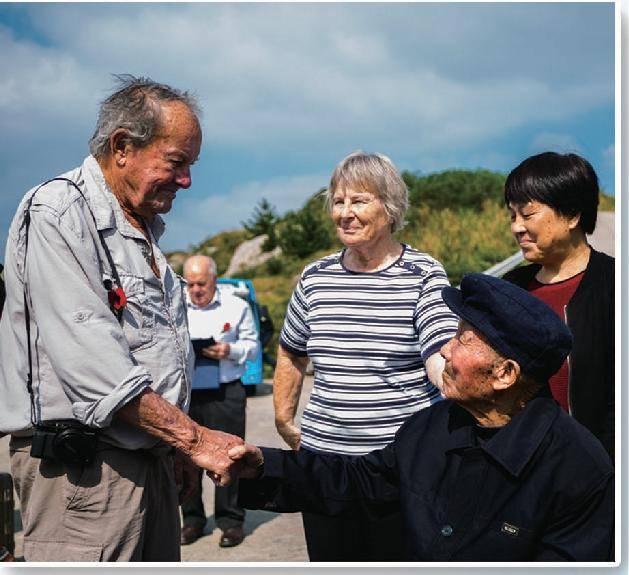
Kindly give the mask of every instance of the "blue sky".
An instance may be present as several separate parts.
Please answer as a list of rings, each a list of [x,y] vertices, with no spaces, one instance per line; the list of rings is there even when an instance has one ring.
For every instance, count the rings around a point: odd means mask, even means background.
[[[529,155],[549,149],[582,153],[594,166],[606,191],[614,193],[614,7],[613,3],[365,4],[95,4],[0,4],[0,248],[3,254],[8,227],[21,195],[36,183],[81,164],[94,126],[99,102],[110,92],[113,72],[143,75],[195,92],[203,108],[204,144],[190,190],[179,192],[161,244],[165,250],[184,249],[222,230],[238,227],[264,196],[282,212],[299,207],[307,197],[325,185],[336,163],[356,148],[388,154],[400,168],[426,173],[457,167],[508,171]]]

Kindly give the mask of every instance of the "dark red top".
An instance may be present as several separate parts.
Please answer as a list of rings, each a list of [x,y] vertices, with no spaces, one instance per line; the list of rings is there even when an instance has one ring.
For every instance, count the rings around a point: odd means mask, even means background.
[[[584,271],[570,278],[551,284],[544,284],[533,278],[529,284],[527,290],[550,306],[559,316],[564,322],[566,321],[565,312],[565,308],[577,289],[583,277]],[[550,378],[549,383],[552,394],[554,398],[561,406],[564,410],[569,411],[568,400],[569,368],[566,360],[557,373]]]

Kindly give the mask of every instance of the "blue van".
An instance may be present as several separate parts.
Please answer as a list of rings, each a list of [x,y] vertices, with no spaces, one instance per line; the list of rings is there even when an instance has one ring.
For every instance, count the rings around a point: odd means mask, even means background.
[[[269,325],[270,319],[263,306],[259,306],[256,299],[253,283],[249,280],[245,279],[227,278],[219,278],[217,281],[217,287],[223,293],[230,293],[243,299],[250,305],[260,340],[260,352],[254,360],[247,360],[244,373],[241,379],[245,386],[254,386],[263,382],[263,359],[266,355],[263,349],[272,334],[272,323],[270,327],[271,333],[269,334]],[[254,392],[254,388],[249,388],[248,392]]]

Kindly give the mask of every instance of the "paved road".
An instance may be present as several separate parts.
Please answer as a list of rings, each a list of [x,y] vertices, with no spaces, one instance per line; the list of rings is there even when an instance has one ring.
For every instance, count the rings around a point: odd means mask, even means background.
[[[242,544],[234,548],[224,549],[217,547],[221,532],[216,527],[212,515],[208,520],[205,531],[208,535],[191,545],[182,547],[182,560],[187,562],[218,561],[232,562],[265,561],[297,562],[308,561],[301,518],[301,514],[280,514],[262,511],[248,511],[245,523],[246,538]],[[264,384],[259,388],[256,396],[248,398],[247,413],[247,441],[259,445],[274,447],[287,447],[275,430],[272,401],[272,385]],[[213,487],[208,478],[204,476],[204,503],[207,514],[213,514]],[[307,377],[304,384],[299,413],[303,410],[312,386],[312,377]]]
[[[191,545],[182,547],[182,561],[189,562],[301,562],[308,560],[300,514],[280,514],[262,511],[248,511],[245,523],[246,538],[242,544],[234,548],[223,549],[218,546],[220,532],[215,525],[213,515],[213,485],[205,476],[204,481],[204,499],[206,513],[210,514],[205,529],[206,535]],[[272,400],[272,386],[266,383],[258,386],[258,395],[248,398],[247,413],[247,440],[255,444],[269,446],[284,447],[283,442],[276,432],[274,426]],[[8,452],[8,437],[0,439],[0,472],[10,471]],[[16,556],[22,556],[22,533],[18,510],[16,508]],[[312,377],[306,377],[299,413],[303,410],[312,386]]]

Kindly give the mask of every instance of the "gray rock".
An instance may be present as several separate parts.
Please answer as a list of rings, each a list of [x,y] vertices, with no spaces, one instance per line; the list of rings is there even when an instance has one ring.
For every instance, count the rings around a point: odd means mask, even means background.
[[[277,247],[273,250],[269,252],[264,252],[262,247],[267,237],[266,235],[261,235],[244,242],[237,247],[233,255],[227,270],[224,275],[229,278],[237,274],[239,271],[260,265],[268,260],[281,254],[281,248]]]

